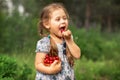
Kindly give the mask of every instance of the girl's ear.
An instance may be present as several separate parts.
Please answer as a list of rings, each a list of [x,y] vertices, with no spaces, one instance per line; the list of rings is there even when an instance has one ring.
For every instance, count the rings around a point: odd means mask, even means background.
[[[51,27],[47,24],[49,23],[43,23],[44,27],[47,29],[49,29]]]
[[[50,29],[50,26],[48,25],[44,26],[48,29]]]

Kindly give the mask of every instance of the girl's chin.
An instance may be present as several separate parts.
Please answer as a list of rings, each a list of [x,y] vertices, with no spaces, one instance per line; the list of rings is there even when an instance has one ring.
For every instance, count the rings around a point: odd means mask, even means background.
[[[62,38],[62,35],[59,35],[60,38]]]
[[[61,39],[63,37],[61,33],[58,35]]]

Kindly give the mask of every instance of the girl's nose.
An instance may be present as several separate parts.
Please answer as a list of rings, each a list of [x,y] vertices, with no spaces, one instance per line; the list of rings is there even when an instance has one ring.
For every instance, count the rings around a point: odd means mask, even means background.
[[[61,23],[65,23],[65,20],[63,19],[61,19]]]

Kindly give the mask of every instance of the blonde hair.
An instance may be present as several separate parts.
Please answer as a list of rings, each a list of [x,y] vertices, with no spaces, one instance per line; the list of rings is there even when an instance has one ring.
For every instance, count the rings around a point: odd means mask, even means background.
[[[59,3],[54,3],[50,4],[48,6],[44,7],[42,11],[40,16],[40,20],[38,24],[39,35],[40,34],[42,36],[46,36],[49,34],[45,34],[49,32],[49,30],[45,28],[44,23],[47,23],[50,19],[51,17],[50,16],[51,14],[54,10],[63,9],[63,10],[65,13],[68,19],[69,17],[69,16],[66,9],[64,8],[63,4]],[[51,38],[50,39],[50,53],[48,54],[53,55],[58,55],[58,50],[57,45],[56,45],[54,40]],[[74,61],[73,57],[70,52],[70,51],[66,45],[66,53],[68,61],[71,67],[72,65],[73,67]]]

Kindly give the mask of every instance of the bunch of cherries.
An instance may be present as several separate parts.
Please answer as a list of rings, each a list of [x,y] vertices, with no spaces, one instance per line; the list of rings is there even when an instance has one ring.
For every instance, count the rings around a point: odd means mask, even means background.
[[[52,64],[55,60],[59,60],[58,61],[61,59],[57,56],[52,56],[48,54],[46,54],[44,61],[44,65],[48,66]]]

